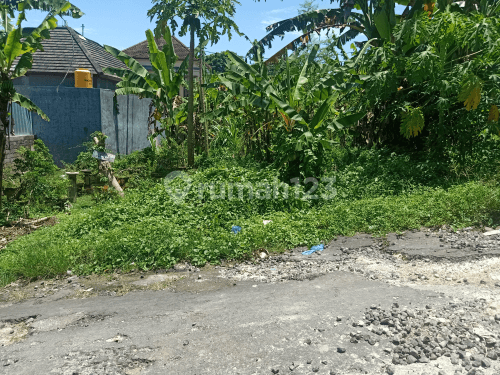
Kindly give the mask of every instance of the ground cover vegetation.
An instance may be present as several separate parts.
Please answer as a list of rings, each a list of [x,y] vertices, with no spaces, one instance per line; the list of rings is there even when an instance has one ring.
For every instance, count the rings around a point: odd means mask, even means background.
[[[167,42],[160,52],[150,31],[148,36],[153,73],[145,71],[136,61],[111,47],[105,47],[131,69],[113,72],[123,78],[116,94],[131,94],[154,99],[149,123],[151,147],[118,158],[112,166],[120,180],[126,181],[125,198],[118,198],[105,181],[95,180],[94,195],[84,193],[72,207],[62,204],[62,179],[46,182],[61,171],[51,165],[41,141],[17,163],[18,169],[42,176],[33,183],[41,188],[39,207],[61,207],[57,225],[41,229],[8,245],[0,254],[0,283],[5,284],[19,277],[53,276],[67,271],[85,273],[167,268],[182,260],[198,265],[228,259],[251,259],[258,250],[279,251],[301,245],[314,245],[340,235],[364,232],[378,234],[428,226],[497,226],[500,209],[499,165],[500,45],[500,1],[466,2],[460,6],[451,2],[411,3],[400,16],[395,14],[395,3],[357,0],[343,3],[337,9],[311,10],[311,2],[305,3],[301,15],[271,26],[268,41],[283,32],[301,30],[303,35],[267,61],[263,58],[267,40],[255,41],[246,60],[230,51],[207,61],[217,61],[216,70],[203,65],[203,79],[193,83],[193,138],[190,144],[187,100],[177,95],[179,86],[188,84],[183,79],[185,62],[177,74],[173,68],[176,59],[171,43],[169,26],[160,21],[161,32]],[[92,142],[67,170],[91,169],[97,175],[97,161],[91,157]],[[341,31],[320,44],[310,34],[324,28],[337,28]],[[366,42],[353,41],[350,55],[343,48],[358,34],[365,34]],[[39,187],[30,187],[21,194],[27,203]],[[195,156],[190,169],[189,150],[191,145]],[[243,229],[237,235],[230,230],[235,224]],[[170,172],[181,169],[185,172],[175,178]]]

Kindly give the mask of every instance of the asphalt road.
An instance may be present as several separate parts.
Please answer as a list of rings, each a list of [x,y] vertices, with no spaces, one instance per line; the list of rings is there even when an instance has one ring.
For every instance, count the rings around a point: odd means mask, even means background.
[[[437,309],[457,299],[457,293],[446,293],[446,289],[391,284],[381,280],[374,280],[353,272],[336,270],[301,281],[262,283],[250,280],[218,280],[218,271],[213,269],[190,274],[162,289],[133,291],[120,296],[115,295],[83,297],[66,293],[64,287],[52,295],[41,298],[30,297],[19,302],[0,303],[0,374],[62,374],[66,375],[117,374],[380,374],[395,370],[395,374],[453,374],[463,367],[451,365],[450,358],[443,357],[431,362],[392,367],[391,341],[380,335],[373,346],[367,342],[352,343],[350,333],[358,331],[352,324],[362,319],[365,311],[376,306],[389,311],[395,302],[399,308],[417,309],[430,305]],[[490,368],[482,370],[484,374],[500,374],[500,367],[495,360]],[[324,252],[325,259],[329,257],[328,248]]]

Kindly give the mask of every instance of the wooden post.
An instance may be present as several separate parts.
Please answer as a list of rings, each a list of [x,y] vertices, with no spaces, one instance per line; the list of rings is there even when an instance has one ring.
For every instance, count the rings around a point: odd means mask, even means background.
[[[107,178],[110,183],[117,191],[121,197],[125,197],[124,196],[123,190],[116,179],[112,170],[111,164],[109,161],[105,161],[101,160],[98,159],[99,167],[99,172],[103,173]],[[94,137],[93,139],[96,145],[100,146],[104,146],[104,139],[101,143],[97,137]]]
[[[68,194],[69,200],[71,203],[75,203],[77,199],[77,176],[80,172],[65,172],[68,177],[71,183],[69,188],[69,192]]]

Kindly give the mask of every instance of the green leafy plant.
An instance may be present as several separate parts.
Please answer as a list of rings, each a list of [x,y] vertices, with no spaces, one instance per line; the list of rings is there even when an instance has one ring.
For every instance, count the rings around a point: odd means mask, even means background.
[[[355,107],[368,109],[369,116],[356,127],[350,135],[354,145],[376,145],[408,150],[412,149],[427,150],[438,158],[458,156],[464,166],[470,155],[477,152],[497,134],[496,121],[489,120],[489,114],[500,101],[500,89],[498,73],[500,52],[499,13],[483,13],[479,4],[476,11],[465,11],[460,8],[439,2],[433,12],[416,9],[412,17],[404,19],[394,27],[392,39],[383,45],[370,47],[358,60],[355,68],[364,78],[364,91],[353,92],[348,99]]]
[[[28,217],[31,211],[48,211],[61,209],[66,200],[69,184],[64,173],[61,179],[61,172],[58,167],[54,164],[52,157],[48,149],[40,139],[34,141],[33,151],[22,146],[18,150],[19,157],[14,160],[14,172],[12,176],[13,180],[17,182],[16,187],[11,189],[15,191],[11,198],[11,202],[18,205],[23,208],[23,215]],[[6,207],[7,211],[12,213],[12,208]]]
[[[123,79],[117,84],[116,95],[136,95],[142,98],[151,98],[154,111],[151,117],[154,124],[153,129],[149,129],[148,137],[153,148],[155,145],[154,140],[158,136],[172,130],[174,126],[179,124],[181,116],[179,107],[176,103],[186,70],[189,59],[184,60],[177,71],[175,65],[177,59],[174,50],[169,26],[165,26],[162,31],[165,44],[160,51],[151,30],[146,30],[149,52],[149,58],[154,72],[149,72],[134,59],[115,48],[105,45],[104,48],[115,57],[125,63],[129,69],[111,68],[103,68],[105,72],[119,76]],[[158,120],[161,125],[158,129],[156,125]]]
[[[266,64],[262,60],[262,48],[258,54],[257,63],[252,66],[230,51],[228,57],[232,63],[226,73],[221,76],[221,82],[237,95],[247,97],[248,102],[268,112],[268,118],[274,111],[278,111],[283,121],[273,128],[277,145],[273,148],[276,166],[283,171],[283,179],[301,176],[305,178],[320,174],[323,150],[331,147],[332,141],[330,134],[350,125],[363,117],[365,112],[354,113],[327,120],[341,91],[347,92],[357,85],[354,75],[346,75],[346,70],[351,68],[349,63],[345,68],[338,67],[330,71],[315,61],[319,46],[315,44],[301,68],[293,71],[287,57],[284,69],[273,77],[268,75]],[[322,72],[322,79],[311,85],[310,77]],[[349,83],[346,78],[353,79]]]

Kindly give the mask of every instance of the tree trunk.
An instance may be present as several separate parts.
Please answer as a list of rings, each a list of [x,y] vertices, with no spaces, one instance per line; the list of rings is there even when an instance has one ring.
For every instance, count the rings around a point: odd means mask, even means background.
[[[123,190],[119,184],[112,170],[111,163],[108,161],[103,161],[99,160],[99,166],[98,168],[100,172],[106,176],[108,180],[118,193],[121,197],[124,197],[124,193]]]
[[[265,144],[266,160],[269,164],[271,160],[270,147],[270,121],[268,113],[266,111],[265,118],[265,125],[263,131],[264,129],[265,139]]]
[[[199,66],[200,76],[200,111],[204,116],[206,111],[204,97],[204,91],[202,86],[203,84],[203,66],[204,54],[204,50],[202,47],[201,51],[200,62]],[[209,155],[208,131],[208,126],[206,121],[204,118],[205,143],[205,152]]]
[[[6,147],[6,135],[9,127],[8,110],[8,100],[0,100],[0,209],[2,208],[3,192],[3,174],[5,157]]]
[[[193,121],[194,109],[194,78],[193,74],[194,64],[194,56],[195,30],[192,25],[190,28],[190,50],[189,57],[188,80],[189,89],[188,106],[188,137],[187,141],[188,155],[188,167],[192,167],[194,164],[194,125]]]

